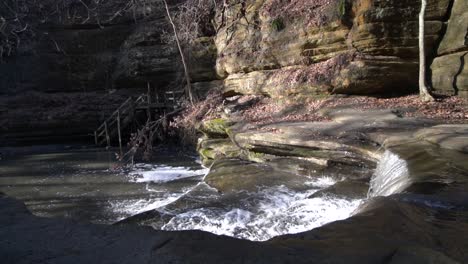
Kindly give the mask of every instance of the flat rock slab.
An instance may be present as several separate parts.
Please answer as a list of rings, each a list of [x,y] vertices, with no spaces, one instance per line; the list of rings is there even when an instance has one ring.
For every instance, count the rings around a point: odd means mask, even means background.
[[[376,154],[375,149],[369,148],[369,142],[374,142],[381,145],[389,136],[400,134],[400,138],[410,135],[420,129],[438,125],[434,121],[422,119],[410,118],[402,118],[399,114],[398,110],[357,110],[349,108],[340,108],[336,109],[324,109],[322,115],[332,118],[332,121],[326,122],[290,122],[278,123],[264,126],[253,129],[246,129],[233,127],[231,138],[239,146],[246,149],[258,148],[258,146],[267,147],[277,147],[282,146],[306,148],[311,150],[351,152],[366,156],[372,160],[380,157]],[[322,158],[328,159],[330,155],[318,152],[305,153],[299,156]],[[448,131],[447,133],[459,133],[459,129],[463,130],[463,126],[455,128],[451,128],[453,132]],[[457,144],[454,142],[446,143],[452,145]],[[331,156],[337,155],[331,152]],[[443,126],[438,129],[442,130]]]
[[[414,137],[425,140],[429,142],[437,145],[442,148],[460,151],[461,152],[468,153],[468,125],[440,125],[424,129],[423,129],[415,133]]]
[[[401,117],[398,110],[386,109],[380,110],[382,109],[370,110],[360,110],[352,108],[341,107],[339,108],[330,108],[322,109],[320,112],[322,115],[330,118],[336,122],[344,122],[364,120],[370,122],[380,121],[387,120],[393,120]]]
[[[277,170],[271,166],[266,164],[260,164],[233,159],[215,161],[215,162],[212,166],[209,174],[205,177],[204,181],[209,185],[215,188],[222,193],[229,193],[242,191],[251,192],[255,192],[262,188],[278,186],[283,185],[293,190],[301,190],[305,188],[303,184],[307,177],[296,174]]]

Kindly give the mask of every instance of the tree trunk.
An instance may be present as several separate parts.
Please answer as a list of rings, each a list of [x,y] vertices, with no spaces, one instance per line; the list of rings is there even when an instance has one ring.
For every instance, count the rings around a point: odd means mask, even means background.
[[[184,72],[187,84],[186,89],[186,93],[189,98],[191,104],[193,105],[194,101],[194,100],[191,87],[190,78],[188,68],[186,63],[184,54],[182,49],[180,43],[176,27],[172,19],[168,5],[166,0],[162,0],[165,6],[165,7],[169,21],[173,29],[173,31],[175,39],[181,58],[182,63],[184,68]]]
[[[430,93],[426,84],[426,68],[425,45],[425,40],[424,42],[425,30],[424,17],[427,4],[427,0],[421,0],[421,8],[419,16],[419,86],[420,98],[424,101],[434,101],[434,99]]]

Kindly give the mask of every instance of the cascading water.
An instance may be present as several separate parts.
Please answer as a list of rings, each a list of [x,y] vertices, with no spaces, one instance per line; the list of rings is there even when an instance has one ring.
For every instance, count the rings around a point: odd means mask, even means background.
[[[304,190],[293,190],[283,185],[261,186],[254,192],[241,191],[237,193],[226,195],[220,194],[214,189],[205,184],[202,179],[197,185],[175,196],[169,196],[166,201],[158,200],[153,204],[148,201],[136,203],[134,208],[130,204],[116,206],[116,210],[125,210],[127,215],[139,213],[146,209],[153,209],[157,207],[157,211],[174,216],[162,226],[163,230],[173,231],[180,230],[202,230],[221,235],[257,241],[263,241],[279,235],[296,233],[310,230],[328,223],[349,217],[363,200],[357,199],[351,200],[333,196],[312,197],[314,193],[335,184],[336,180],[325,176],[305,178]],[[173,168],[165,166],[140,166],[139,170],[130,174],[134,182],[149,182],[160,187],[170,183],[174,184],[189,177],[200,174],[202,170],[191,170],[187,168]],[[194,207],[186,204],[191,202],[202,203]],[[182,209],[175,204],[183,204]]]
[[[397,155],[388,150],[386,150],[382,158],[379,162],[370,182],[370,186],[369,190],[368,197],[384,196],[388,196],[402,191],[410,185],[409,173],[406,161],[402,159]]]
[[[359,205],[362,200],[350,200],[334,197],[323,197],[309,198],[317,189],[313,189],[303,192],[296,192],[283,186],[277,186],[254,193],[245,193],[246,198],[234,204],[226,205],[226,208],[200,208],[180,214],[172,218],[162,229],[171,231],[180,230],[202,230],[221,235],[226,235],[239,238],[257,241],[264,241],[276,236],[307,231],[331,222],[344,219],[350,216]]]
[[[146,189],[150,194],[147,198],[143,199],[142,198],[136,199],[114,201],[110,202],[111,206],[111,210],[120,216],[118,220],[137,214],[162,207],[175,201],[190,191],[200,183],[201,177],[207,174],[209,170],[205,168],[196,169],[180,166],[155,165],[149,164],[136,164],[133,169],[128,175],[131,182],[140,183],[146,183]],[[186,180],[190,180],[190,178],[196,178],[190,183],[186,183],[180,186],[176,186],[169,188],[163,184]]]
[[[221,193],[204,182],[204,177],[209,170],[203,168],[191,157],[163,155],[158,158],[158,164],[138,164],[132,169],[113,170],[114,164],[112,160],[113,152],[73,152],[25,155],[2,163],[0,167],[0,180],[1,190],[9,195],[26,201],[27,206],[34,214],[45,217],[63,217],[72,218],[78,221],[109,224],[128,219],[128,223],[142,223],[167,230],[191,230],[196,229],[252,240],[266,240],[279,235],[295,233],[309,230],[331,222],[349,217],[360,204],[361,199],[348,199],[332,195],[330,191],[319,194],[315,193],[334,185],[340,176],[331,174],[290,177],[285,177],[280,180],[264,181],[248,191],[238,188],[231,192]],[[165,217],[155,218],[159,211]],[[154,214],[144,214],[152,210]]]

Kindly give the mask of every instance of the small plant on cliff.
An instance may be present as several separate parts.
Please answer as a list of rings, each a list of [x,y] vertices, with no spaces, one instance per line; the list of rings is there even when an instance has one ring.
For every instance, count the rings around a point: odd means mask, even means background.
[[[346,19],[348,15],[350,8],[351,10],[351,5],[352,5],[350,0],[339,0],[338,3],[338,14],[341,19]]]
[[[346,14],[346,0],[339,0],[338,7],[338,12],[341,17],[344,17]]]
[[[281,18],[278,18],[274,19],[271,23],[271,25],[272,29],[278,32],[284,29],[285,27],[283,20]]]

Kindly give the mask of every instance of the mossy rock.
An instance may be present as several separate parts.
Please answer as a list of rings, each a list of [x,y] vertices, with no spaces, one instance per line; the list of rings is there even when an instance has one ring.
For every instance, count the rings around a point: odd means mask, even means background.
[[[276,156],[266,154],[264,153],[252,151],[245,151],[244,158],[250,161],[259,163],[263,163],[274,158]]]
[[[216,152],[212,149],[202,149],[200,150],[199,151],[199,152],[202,158],[205,159],[215,159],[216,155]]]
[[[214,160],[222,158],[235,158],[240,157],[241,151],[229,138],[223,139],[202,139],[198,146],[198,151],[202,159],[202,163],[206,166],[209,166]]]
[[[270,146],[251,146],[250,151],[258,153],[263,153],[272,155],[276,156],[291,157],[310,157],[327,160],[336,159],[340,159],[347,155],[341,150],[326,150],[314,148],[298,146],[286,145],[281,145],[272,143]]]
[[[227,120],[222,118],[216,118],[218,119],[213,119],[202,122],[197,128],[200,131],[208,138],[227,138],[228,136],[227,130],[228,128],[231,124],[232,123]]]
[[[275,19],[271,22],[271,26],[273,30],[278,32],[283,30],[284,28],[285,30],[285,26],[283,20],[281,18],[277,18]]]

